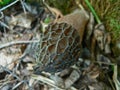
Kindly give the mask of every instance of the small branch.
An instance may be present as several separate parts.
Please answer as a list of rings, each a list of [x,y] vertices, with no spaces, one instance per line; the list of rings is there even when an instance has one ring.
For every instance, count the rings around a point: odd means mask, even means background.
[[[9,26],[3,22],[1,21],[0,20],[0,24],[8,29],[9,29]]]
[[[1,16],[0,17],[1,20],[4,16],[3,12],[0,12]]]
[[[22,81],[18,83],[13,87],[12,86],[12,90],[13,90],[17,89],[20,85],[24,83],[24,81]]]
[[[94,63],[103,64],[107,65],[111,65],[111,66],[115,64],[111,63],[110,63],[99,61],[94,61]]]
[[[75,0],[75,2],[78,6],[80,8],[83,10],[85,10],[83,6],[80,4],[78,0]]]
[[[42,0],[43,5],[47,8],[50,13],[53,14],[51,10],[50,11],[50,6],[44,1],[46,0]]]
[[[47,78],[43,76],[39,75],[34,75],[33,73],[32,78],[33,79],[38,80],[49,85],[58,89],[58,90],[62,90],[62,89],[56,86],[54,81]]]
[[[24,44],[33,43],[37,42],[36,43],[40,41],[38,40],[33,40],[29,41],[15,41],[9,42],[5,44],[0,45],[0,49],[2,49],[6,47],[7,47],[18,44]]]
[[[56,85],[55,81],[52,80],[43,76],[39,75],[32,74],[31,78],[37,80],[38,80],[51,86],[57,89],[58,90],[65,90],[63,89],[62,89],[56,86]],[[78,90],[76,88],[72,87],[68,90]]]
[[[27,13],[25,7],[24,2],[21,0],[20,0],[23,10],[25,14]]]
[[[19,1],[20,0],[17,0],[11,3],[6,6],[4,6],[4,7],[0,9],[0,12],[13,5]]]
[[[7,68],[1,65],[0,64],[0,68],[1,68],[5,71],[9,73],[18,80],[20,81],[22,80],[18,77],[20,76],[18,76]]]

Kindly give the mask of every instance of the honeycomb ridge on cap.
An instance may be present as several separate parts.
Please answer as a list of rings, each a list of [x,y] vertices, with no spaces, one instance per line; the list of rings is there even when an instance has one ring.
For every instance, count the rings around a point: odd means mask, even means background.
[[[72,25],[65,23],[52,23],[47,26],[49,27],[46,27],[46,31],[45,32],[41,34],[41,38],[38,49],[37,56],[37,63],[39,68],[38,68],[39,70],[38,71],[56,72],[60,71],[71,66],[72,65],[78,60],[80,53],[80,37],[77,31],[73,26],[72,28]]]

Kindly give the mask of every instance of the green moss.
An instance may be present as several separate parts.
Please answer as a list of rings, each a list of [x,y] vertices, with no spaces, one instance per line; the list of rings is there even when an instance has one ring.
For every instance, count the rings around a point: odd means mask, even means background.
[[[111,39],[118,40],[119,39],[120,41],[120,0],[89,0],[92,5],[100,18],[101,22],[103,22],[105,25],[107,31],[112,33],[113,34],[113,38]]]
[[[117,20],[113,18],[110,18],[110,25],[113,30],[112,29],[113,33],[115,39],[119,39],[120,37],[120,22],[119,24],[120,21]]]
[[[7,5],[8,4],[14,0],[0,0],[0,7],[3,6]]]
[[[120,6],[119,8],[120,4],[120,1],[116,0],[112,0],[111,4],[113,3],[113,6],[111,5],[111,8],[108,13],[106,17],[108,22],[110,23],[108,23],[112,33],[113,33],[114,37],[114,39],[118,40],[119,39],[120,41]]]
[[[50,17],[46,17],[48,18],[45,18],[44,23],[48,24],[51,20]]]
[[[119,1],[117,0],[110,0],[110,2],[114,2],[112,3]]]

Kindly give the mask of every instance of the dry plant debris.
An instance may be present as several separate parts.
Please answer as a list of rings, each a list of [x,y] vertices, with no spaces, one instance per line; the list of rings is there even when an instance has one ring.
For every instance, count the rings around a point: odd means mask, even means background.
[[[81,26],[77,25],[71,25],[71,21],[74,21],[76,15],[70,16],[69,15],[64,16],[58,9],[49,7],[44,1],[45,6],[39,6],[38,4],[34,5],[26,3],[21,0],[22,4],[19,2],[3,11],[3,16],[0,20],[1,25],[0,28],[0,90],[119,90],[120,86],[119,80],[117,76],[117,66],[111,62],[114,60],[111,56],[112,51],[110,46],[111,40],[110,34],[105,32],[104,25],[98,24],[98,25],[94,22],[94,18],[91,13],[89,17],[85,19],[80,17],[81,22],[80,25],[86,26],[86,23],[90,22],[85,29],[83,26],[82,31],[76,30]],[[53,68],[54,64],[48,66],[49,63],[48,58],[50,60],[55,59],[57,63],[57,59],[63,60],[58,62],[55,66],[57,68]],[[43,66],[38,65],[40,62],[43,58],[48,59],[42,61]],[[36,65],[36,58],[40,61],[37,61],[37,67]],[[36,75],[34,72],[36,72],[41,75]],[[58,47],[53,45],[58,43]],[[42,51],[45,47],[47,51]],[[36,67],[39,71],[34,71]],[[55,54],[53,56],[51,55],[54,51]],[[53,40],[51,44],[49,39]],[[88,29],[90,30],[86,33],[87,28]],[[46,55],[50,54],[50,58]],[[85,11],[84,13],[80,14],[84,16]],[[72,63],[67,61],[71,61],[73,59]],[[47,7],[49,9],[46,9],[46,5]],[[67,19],[69,19],[68,21],[67,23]],[[80,32],[80,36],[78,32]],[[36,54],[38,55],[37,58]],[[42,40],[42,42],[39,41]],[[47,44],[46,42],[47,39]],[[80,37],[80,41],[79,38]]]

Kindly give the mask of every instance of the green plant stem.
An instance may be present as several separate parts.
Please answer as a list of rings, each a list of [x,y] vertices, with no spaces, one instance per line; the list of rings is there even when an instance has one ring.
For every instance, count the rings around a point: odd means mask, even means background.
[[[90,9],[96,20],[99,25],[101,22],[98,16],[90,3],[89,0],[85,0],[86,3]]]

